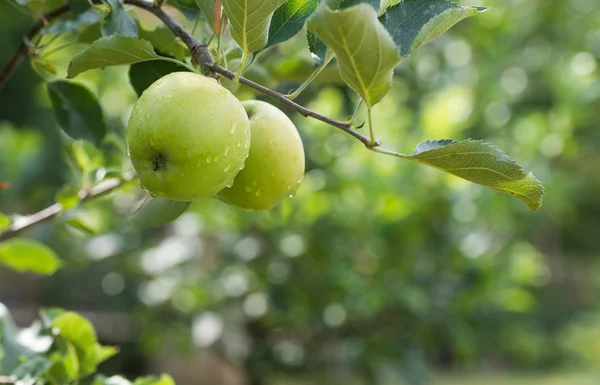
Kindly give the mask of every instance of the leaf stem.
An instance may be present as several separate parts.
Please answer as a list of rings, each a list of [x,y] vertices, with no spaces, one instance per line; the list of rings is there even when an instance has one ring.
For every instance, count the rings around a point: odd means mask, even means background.
[[[247,53],[245,50],[242,54],[242,56],[239,67],[236,73],[234,80],[235,83],[239,83],[241,75],[244,69],[245,63],[247,59]]]
[[[329,55],[329,53],[322,64],[314,70],[312,74],[292,93],[287,95],[287,99],[293,100],[299,96],[310,84],[325,68],[330,62],[334,58],[333,54]]]
[[[374,146],[377,140],[376,141],[374,130],[372,119],[372,108],[371,106],[367,106],[367,111],[368,123],[369,127],[370,139],[369,146]]]

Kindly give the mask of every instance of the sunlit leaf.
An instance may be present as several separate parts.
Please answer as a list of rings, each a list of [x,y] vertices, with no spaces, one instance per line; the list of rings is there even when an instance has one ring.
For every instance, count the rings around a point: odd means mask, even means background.
[[[530,209],[537,210],[541,208],[544,192],[542,183],[531,174],[526,172],[516,162],[495,146],[481,141],[467,140],[462,141],[441,140],[437,141],[428,141],[419,145],[412,156],[404,156],[408,159],[434,167],[472,182],[512,195],[526,203]]]
[[[102,110],[94,94],[86,87],[82,85],[65,81],[56,81],[48,84],[48,92],[56,118],[60,126],[66,134],[75,139],[85,139],[99,145],[107,131]]]
[[[299,32],[303,27],[307,18],[317,9],[318,4],[318,0],[289,0],[277,9],[273,15],[270,26],[268,36],[268,41],[265,48],[285,41],[291,38]]]
[[[2,213],[0,213],[0,232],[2,232],[10,228],[12,221],[10,217]]]
[[[175,385],[175,383],[173,379],[168,375],[164,374],[159,378],[153,376],[143,377],[138,378],[134,381],[133,385]]]
[[[268,35],[271,19],[275,10],[283,4],[286,0],[222,0],[222,4],[225,12],[228,18],[232,36],[246,54],[259,51],[266,46],[268,39]]]
[[[125,36],[137,36],[138,31],[136,22],[133,19],[127,12],[120,1],[121,0],[106,0],[111,9],[110,13],[105,19],[102,28],[102,36],[109,36],[117,34]]]
[[[404,0],[393,6],[389,7],[381,19],[383,23],[393,38],[395,43],[400,47],[401,54],[405,57],[438,37],[461,20],[487,10],[482,7],[464,6],[449,0]]]
[[[317,35],[331,49],[335,52],[341,74],[345,82],[357,92],[369,107],[378,102],[387,92],[392,82],[393,70],[400,61],[399,53],[391,37],[382,24],[378,21],[377,13],[373,7],[364,3],[339,11],[333,11],[324,2],[310,19],[308,23],[309,29]]]
[[[175,201],[160,197],[155,197],[153,198],[148,198],[133,215],[132,220],[135,225],[142,227],[157,227],[165,225],[175,220],[185,212],[189,206],[191,202],[185,202]]]
[[[80,201],[79,194],[79,188],[69,185],[65,185],[57,192],[56,197],[56,201],[62,205],[63,209],[67,210],[72,208],[78,205]]]
[[[129,37],[117,35],[103,38],[96,41],[89,47],[84,50],[74,57],[69,65],[68,72],[68,77],[72,78],[83,72],[93,69],[103,68],[108,66],[127,65],[160,58],[154,51],[152,44],[146,40],[133,37]]]
[[[53,325],[60,333],[60,335],[77,348],[75,352],[78,358],[79,368],[78,369],[79,376],[84,376],[93,373],[97,367],[98,361],[97,340],[95,331],[91,323],[79,314],[72,312],[65,312],[53,320]]]
[[[60,260],[50,248],[43,244],[34,240],[22,238],[14,238],[0,243],[0,263],[9,267],[19,272],[31,272],[42,275],[51,275],[63,264]]]

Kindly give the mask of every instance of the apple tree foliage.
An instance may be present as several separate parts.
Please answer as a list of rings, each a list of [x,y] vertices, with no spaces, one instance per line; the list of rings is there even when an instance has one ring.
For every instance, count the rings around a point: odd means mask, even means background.
[[[57,219],[59,223],[85,233],[94,233],[94,229],[71,212],[88,201],[134,185],[123,134],[115,132],[86,76],[90,71],[128,65],[128,81],[138,96],[156,80],[174,71],[194,71],[218,78],[229,89],[241,92],[255,92],[288,111],[329,123],[332,136],[351,134],[363,144],[373,157],[390,156],[432,167],[472,182],[516,197],[533,210],[541,209],[543,194],[542,184],[499,148],[478,138],[458,140],[434,138],[419,144],[411,154],[388,148],[377,132],[374,106],[383,101],[394,85],[394,73],[418,50],[464,19],[485,11],[482,7],[465,6],[449,0],[352,0],[332,1],[302,0],[184,0],[147,2],[143,0],[70,1],[15,0],[13,5],[37,18],[32,35],[25,38],[15,60],[3,70],[1,85],[25,56],[45,83],[44,92],[62,132],[60,139],[64,146],[66,163],[77,176],[76,182],[66,185],[57,193],[54,205],[31,216],[0,215],[0,262],[18,271],[52,275],[64,263],[48,246],[17,234],[41,222]],[[42,311],[38,322],[28,329],[35,337],[36,346],[26,346],[16,340],[19,334],[5,309],[0,307],[0,373],[8,375],[18,383],[63,384],[86,380],[95,385],[130,383],[123,379],[95,374],[97,365],[116,353],[116,349],[99,345],[90,323],[75,313],[52,309]],[[306,90],[328,81],[337,82],[352,92],[356,113],[342,121],[315,113],[294,102]],[[260,63],[264,57],[288,54],[288,42],[301,37],[306,55],[310,55],[312,70],[293,80],[271,79]],[[137,210],[131,213],[130,223],[138,228],[163,226],[183,215],[191,204],[160,198],[140,197]],[[68,66],[57,68],[48,57],[61,50],[69,53]],[[171,384],[170,377],[137,379],[134,384]],[[83,47],[71,55],[69,46]]]

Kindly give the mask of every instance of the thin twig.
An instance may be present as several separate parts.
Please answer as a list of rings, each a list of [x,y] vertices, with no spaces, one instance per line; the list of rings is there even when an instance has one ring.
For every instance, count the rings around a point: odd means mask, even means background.
[[[24,41],[20,45],[16,52],[12,56],[4,68],[0,72],[0,88],[4,85],[25,56],[28,54],[28,48],[25,42],[30,41],[38,34],[41,29],[54,19],[68,12],[70,9],[69,5],[65,4],[56,8],[40,17],[32,26],[24,37]]]
[[[0,242],[6,240],[15,236],[19,233],[39,223],[46,221],[55,217],[64,211],[63,207],[60,203],[56,203],[13,224],[9,229],[4,232],[0,233]],[[80,200],[82,203],[89,200],[106,194],[120,187],[126,183],[136,178],[136,173],[130,172],[125,174],[122,178],[110,179],[106,180],[91,188],[86,190],[81,190],[78,195]]]

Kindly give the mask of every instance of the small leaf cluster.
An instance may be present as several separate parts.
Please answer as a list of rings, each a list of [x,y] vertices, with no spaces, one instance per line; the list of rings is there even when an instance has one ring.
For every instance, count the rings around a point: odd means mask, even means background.
[[[100,345],[96,333],[91,323],[78,313],[56,308],[41,310],[38,319],[30,326],[24,329],[17,328],[7,308],[0,302],[0,374],[9,376],[15,385],[57,385],[74,384],[99,385],[174,385],[173,381],[167,374],[160,377],[141,377],[132,382],[119,376],[108,377],[97,373],[98,365],[120,352],[117,347]]]

